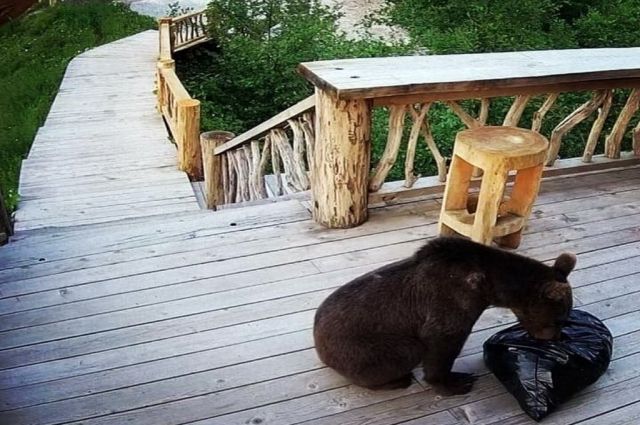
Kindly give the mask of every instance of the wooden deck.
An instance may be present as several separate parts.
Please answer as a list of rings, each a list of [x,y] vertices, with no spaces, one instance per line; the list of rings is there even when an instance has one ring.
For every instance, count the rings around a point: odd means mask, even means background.
[[[374,267],[409,254],[435,233],[439,202],[434,199],[375,209],[369,222],[355,229],[327,231],[312,222],[306,207],[297,200],[211,213],[201,212],[128,219],[109,223],[18,233],[15,242],[0,250],[1,331],[0,346],[0,423],[17,424],[239,424],[371,424],[523,424],[530,423],[483,365],[480,353],[482,341],[512,320],[511,314],[493,309],[485,313],[463,351],[458,367],[482,375],[473,391],[465,397],[439,398],[419,382],[405,391],[368,392],[349,384],[319,362],[312,347],[311,325],[315,307],[337,286]],[[640,413],[640,193],[640,170],[636,168],[546,181],[520,252],[547,261],[565,249],[579,253],[578,269],[572,276],[578,306],[604,319],[616,337],[615,359],[607,375],[544,422],[554,424],[584,424],[636,423]]]
[[[65,97],[78,113],[68,115],[69,126],[63,125],[62,99],[56,103],[46,127],[71,136],[63,150],[37,142],[32,155],[59,161],[65,179],[38,167],[24,169],[22,189],[33,188],[34,200],[27,195],[19,213],[20,229],[9,245],[0,248],[0,424],[134,424],[138,425],[207,424],[233,425],[260,424],[401,424],[407,425],[532,424],[482,363],[481,343],[514,320],[506,310],[490,309],[483,315],[455,367],[481,375],[473,391],[465,396],[437,398],[416,372],[416,382],[408,390],[369,392],[350,384],[320,363],[313,349],[311,329],[315,307],[335,288],[363,272],[408,255],[435,234],[440,204],[437,197],[372,209],[370,221],[354,229],[329,231],[311,222],[307,203],[294,200],[211,213],[197,209],[188,181],[174,170],[175,153],[164,156],[165,135],[160,132],[151,94],[152,61],[133,59],[132,45],[155,52],[155,38],[146,33],[111,45],[131,57],[131,87],[114,93],[106,77],[104,81],[82,75],[80,64],[94,58],[105,66],[91,68],[98,73],[110,69],[109,48],[85,53],[76,63],[76,84],[87,78],[92,94]],[[547,419],[544,424],[640,424],[640,167],[545,180],[520,252],[547,262],[566,249],[578,254],[578,269],[572,274],[577,306],[604,319],[616,338],[614,360],[606,375]],[[134,101],[120,124],[113,124],[104,134],[93,127],[90,112],[82,113],[82,103],[111,97]],[[153,202],[158,199],[178,199],[165,209],[141,206],[129,214],[138,198]],[[97,153],[75,151],[96,141]],[[24,218],[42,204],[40,219]],[[76,89],[65,80],[61,97]],[[134,178],[141,182],[133,192],[129,183]],[[167,180],[153,180],[160,172],[166,172]]]
[[[39,129],[28,157],[23,163],[20,182],[21,201],[16,217],[16,231],[55,226],[73,226],[174,212],[194,211],[199,209],[194,193],[185,174],[176,169],[176,148],[169,141],[162,117],[155,111],[154,75],[158,39],[157,31],[148,31],[80,54],[70,64],[44,126]]]

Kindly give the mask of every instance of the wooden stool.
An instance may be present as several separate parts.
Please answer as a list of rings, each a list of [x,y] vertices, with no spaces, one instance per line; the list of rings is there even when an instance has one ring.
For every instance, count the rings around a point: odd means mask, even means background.
[[[457,134],[440,216],[439,230],[442,236],[461,234],[489,246],[494,238],[499,245],[514,248],[520,244],[521,234],[538,193],[542,173],[549,143],[546,138],[532,131],[514,127],[493,127],[489,126],[462,131]],[[474,166],[482,169],[484,173],[477,202],[469,196],[468,192]],[[503,197],[509,173],[513,170],[518,170],[510,196]]]

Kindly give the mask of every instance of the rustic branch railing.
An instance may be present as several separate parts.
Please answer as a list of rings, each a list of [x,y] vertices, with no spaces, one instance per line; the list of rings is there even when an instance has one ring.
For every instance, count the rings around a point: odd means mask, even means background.
[[[186,14],[172,19],[171,27],[172,52],[180,51],[201,43],[209,39],[207,32],[207,19],[206,12],[203,10]]]
[[[640,123],[633,130],[633,150],[621,162],[621,143],[632,119],[640,107],[640,48],[621,49],[594,49],[463,55],[421,56],[327,61],[301,64],[300,72],[316,86],[316,141],[311,184],[315,220],[328,227],[351,227],[366,221],[368,204],[373,198],[387,201],[395,197],[394,193],[418,186],[418,191],[426,187],[414,173],[414,161],[418,137],[422,135],[438,167],[438,180],[443,181],[446,174],[446,160],[439,151],[431,133],[429,111],[434,102],[444,104],[469,128],[485,126],[494,97],[514,97],[513,101],[502,122],[504,126],[518,126],[526,107],[534,96],[546,95],[545,101],[533,115],[532,130],[540,132],[544,118],[563,92],[592,91],[592,97],[560,122],[549,135],[550,145],[547,157],[547,175],[569,172],[640,163]],[[565,160],[559,166],[556,162],[563,138],[574,128],[598,111],[585,144],[581,165],[572,160]],[[370,134],[372,110],[375,106],[389,108],[388,138],[386,147],[379,162],[370,175]],[[595,157],[594,153],[612,108],[613,92],[617,89],[631,89],[626,102],[605,140],[604,155]],[[411,125],[406,146],[405,177],[402,188],[393,183],[383,183],[397,160],[403,141],[407,121]],[[465,109],[459,101],[480,98],[479,113],[475,116]]]
[[[218,186],[205,182],[207,201],[211,208],[216,203],[208,201],[213,198],[224,204],[251,201],[309,190],[310,186],[309,170],[313,159],[314,141],[313,121],[314,97],[311,96],[252,129],[228,141],[218,137],[213,145],[205,138],[201,140],[204,162],[213,164],[214,170],[209,170],[206,174],[216,181],[221,182]],[[216,156],[216,161],[208,160],[208,156]]]

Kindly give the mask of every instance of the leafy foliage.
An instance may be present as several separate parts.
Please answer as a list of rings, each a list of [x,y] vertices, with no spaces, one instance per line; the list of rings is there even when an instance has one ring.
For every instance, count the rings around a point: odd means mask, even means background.
[[[38,9],[0,28],[0,116],[0,183],[9,209],[15,208],[18,199],[17,188],[21,161],[27,154],[38,127],[42,125],[55,95],[67,64],[71,58],[89,48],[127,36],[143,30],[153,28],[155,24],[152,19],[138,15],[122,4],[103,1],[76,1],[70,3],[64,2],[57,6]]]
[[[203,102],[203,128],[208,129],[221,129],[238,132],[246,130],[292,105],[312,93],[312,86],[297,74],[296,68],[300,62],[337,58],[393,55],[408,51],[408,47],[386,45],[380,42],[351,41],[336,31],[337,13],[313,0],[214,0],[209,4],[208,15],[216,45],[185,52],[184,56],[178,58],[178,73],[191,95]]]

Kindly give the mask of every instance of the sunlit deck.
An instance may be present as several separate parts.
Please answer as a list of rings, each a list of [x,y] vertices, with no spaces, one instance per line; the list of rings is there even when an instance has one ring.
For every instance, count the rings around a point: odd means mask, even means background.
[[[530,423],[492,375],[488,374],[481,360],[481,343],[513,318],[503,311],[490,310],[481,318],[456,367],[482,375],[472,392],[465,397],[438,398],[418,379],[408,390],[371,393],[350,385],[318,361],[313,349],[311,327],[315,307],[336,287],[367,270],[408,255],[426,239],[435,235],[439,204],[437,198],[375,209],[368,223],[351,230],[326,230],[313,223],[303,202],[294,201],[209,213],[203,211],[129,219],[111,223],[19,233],[14,243],[0,250],[1,330],[0,372],[1,424],[178,424],[195,422],[205,424],[372,424],[515,424]],[[547,261],[565,249],[578,253],[578,268],[572,275],[577,305],[605,320],[615,336],[615,358],[607,375],[544,422],[556,424],[583,423],[593,424],[636,423],[640,413],[640,226],[640,172],[638,167],[582,176],[546,180],[519,252]]]

